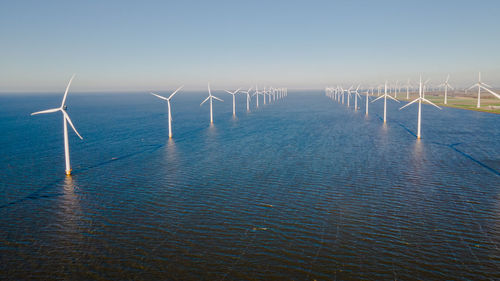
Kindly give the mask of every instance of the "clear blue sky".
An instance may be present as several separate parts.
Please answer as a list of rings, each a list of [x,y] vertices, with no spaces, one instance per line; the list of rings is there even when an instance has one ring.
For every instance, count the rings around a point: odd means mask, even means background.
[[[0,92],[19,91],[61,91],[72,73],[77,73],[73,91],[128,91],[172,89],[183,83],[187,89],[204,89],[209,80],[216,88],[248,86],[252,84],[282,86],[293,88],[318,88],[337,83],[373,83],[377,81],[416,79],[420,72],[436,82],[450,72],[453,84],[471,84],[481,70],[485,81],[500,87],[500,1],[210,1],[35,1],[13,0],[0,2]]]

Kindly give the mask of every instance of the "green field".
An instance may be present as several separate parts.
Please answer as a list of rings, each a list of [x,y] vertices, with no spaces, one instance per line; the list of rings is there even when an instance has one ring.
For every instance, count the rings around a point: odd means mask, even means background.
[[[500,114],[500,100],[488,93],[481,93],[481,107],[477,109],[477,96],[452,96],[448,95],[448,101],[447,105],[444,105],[444,93],[430,93],[426,94],[426,99],[427,99],[439,106],[444,106],[470,110],[486,112]],[[410,93],[410,101],[418,97],[418,93]],[[402,98],[398,97],[399,100],[406,101],[406,94]]]

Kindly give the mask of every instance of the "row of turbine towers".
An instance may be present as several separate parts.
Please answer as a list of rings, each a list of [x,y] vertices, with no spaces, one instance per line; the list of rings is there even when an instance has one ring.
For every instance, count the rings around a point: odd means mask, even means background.
[[[223,90],[232,96],[232,102],[233,118],[237,117],[236,116],[235,96],[240,92],[246,95],[246,106],[247,112],[250,112],[250,106],[251,96],[256,96],[256,108],[260,107],[259,106],[259,95],[263,95],[263,101],[265,106],[266,102],[266,96],[269,103],[279,100],[287,96],[287,88],[276,88],[270,87],[266,90],[265,86],[262,91],[258,91],[258,87],[257,85],[252,95],[252,86],[246,91],[240,91],[242,88],[239,88],[233,92],[227,90]],[[209,96],[204,100],[203,100],[200,106],[209,100],[210,108],[210,123],[213,124],[213,104],[212,106],[213,99],[223,102],[223,100],[211,94],[210,84],[208,84],[208,90]],[[171,131],[171,127],[170,116],[169,118],[169,138],[172,138]],[[161,97],[153,93],[150,93],[158,97]],[[170,105],[169,107],[169,117],[170,115]]]
[[[397,81],[387,86],[387,92],[390,96],[392,94],[395,99],[398,99],[398,94],[404,93],[406,90],[406,99],[409,100],[410,93],[419,89],[412,84],[411,83],[409,77],[406,84],[401,84]],[[478,81],[471,86],[467,88],[462,89],[467,95],[467,92],[477,87],[477,101],[476,108],[481,108],[481,90],[485,91],[500,99],[500,94],[495,93],[492,89],[493,87],[481,81],[481,72],[479,72],[478,77]],[[433,86],[429,84],[429,79],[423,83],[423,91],[429,93],[437,91],[444,89],[444,99],[443,104],[448,105],[448,90],[455,90],[455,88],[449,83],[450,75],[447,75],[446,81],[445,79],[443,83]],[[385,86],[384,84],[380,84],[369,88],[372,92],[377,92],[377,96],[381,95],[382,90]],[[335,87],[338,91],[339,86]],[[335,88],[330,87],[329,89],[333,89]]]
[[[342,86],[330,87],[325,87],[325,95],[341,104],[346,104],[349,108],[350,106],[351,95],[354,99],[354,108],[356,112],[358,109],[358,97],[361,98],[359,90],[360,86],[359,84],[354,90],[354,85],[345,90]],[[429,79],[422,83],[422,78],[420,75],[418,90],[419,96],[414,100],[399,108],[400,110],[409,106],[414,103],[418,102],[417,129],[417,139],[421,139],[421,126],[422,106],[422,102],[430,104],[439,109],[442,108],[425,98],[425,94],[428,87]],[[389,94],[391,94],[390,87],[389,88],[387,80],[383,85],[378,86],[377,97],[370,102],[372,103],[383,98],[384,102],[383,118],[383,122],[387,123],[387,99],[391,99],[398,103],[400,102],[397,98],[397,87],[393,88],[394,97]],[[490,86],[481,81],[481,75],[479,72],[479,81],[470,87],[466,89],[467,91],[477,86],[478,90],[478,109],[480,106],[480,97],[481,89],[488,91],[496,97],[500,99],[500,95],[499,95],[492,91]],[[366,95],[365,100],[366,107],[365,110],[365,115],[368,115],[369,110],[370,96],[375,96],[375,86],[364,90]],[[448,88],[453,89],[449,83],[449,74],[444,83],[438,86],[445,88],[444,104],[447,104],[447,92]],[[409,100],[410,86],[409,80],[408,79],[407,94],[407,100]],[[382,95],[380,90],[383,86],[384,89]]]
[[[255,96],[256,100],[256,108],[259,108],[259,95],[262,96],[264,105],[280,100],[288,96],[288,92],[287,88],[275,88],[271,87],[267,88],[264,87],[263,90],[259,91],[257,85],[252,93],[252,87],[245,91],[240,91],[240,88],[232,92],[227,90],[223,90],[229,94],[232,95],[233,99],[232,109],[233,113],[233,118],[236,118],[235,96],[239,93],[246,94],[246,106],[247,112],[250,112],[250,107],[251,97]],[[76,129],[66,111],[67,109],[66,100],[70,86],[75,76],[74,74],[70,79],[64,93],[62,102],[60,107],[31,113],[31,115],[45,114],[49,113],[60,112],[63,114],[63,131],[65,160],[65,171],[67,176],[70,176],[72,171],[70,161],[68,134],[67,124],[69,124],[79,138],[83,140],[83,138]],[[171,94],[167,97],[165,97],[155,93],[150,93],[153,95],[163,100],[167,101],[167,106],[168,114],[167,112],[169,138],[173,138],[172,129],[171,99],[184,87],[182,86],[178,88]],[[210,124],[213,124],[213,108],[212,104],[214,99],[223,102],[223,100],[213,95],[211,91],[210,84],[208,84],[208,96],[200,105],[200,106],[209,100],[210,108]]]

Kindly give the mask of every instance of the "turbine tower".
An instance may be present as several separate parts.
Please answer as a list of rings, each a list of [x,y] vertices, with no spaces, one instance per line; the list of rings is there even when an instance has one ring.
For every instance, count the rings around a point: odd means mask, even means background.
[[[394,87],[394,92],[395,96],[394,96],[397,100],[398,89],[399,91],[399,81],[396,81],[396,83]]]
[[[214,96],[211,93],[210,86],[208,83],[208,89],[209,95],[200,105],[200,106],[206,102],[208,100],[210,100],[210,123],[213,124],[213,99],[219,100],[219,101],[223,102],[223,100]]]
[[[42,114],[51,113],[59,111],[63,114],[63,124],[64,140],[65,162],[65,169],[66,175],[70,176],[72,171],[70,163],[69,147],[68,134],[67,123],[69,123],[72,128],[79,138],[83,139],[74,126],[66,111],[67,107],[65,103],[67,97],[68,91],[73,79],[74,79],[75,75],[73,75],[70,80],[65,91],[63,99],[60,107],[31,113],[31,115],[35,115]]]
[[[407,99],[408,101],[409,97],[409,94],[411,85],[410,83],[410,79],[408,78],[406,86],[407,92],[406,100]]]
[[[169,134],[169,138],[172,138],[172,132],[171,123],[172,119],[171,114],[171,105],[170,101],[173,96],[181,89],[184,87],[182,86],[176,90],[167,98],[154,93],[150,93],[153,95],[163,100],[166,100],[168,105],[168,124]]]
[[[365,113],[366,111],[365,115],[368,116],[369,104],[369,90],[367,90],[366,93],[366,108]],[[373,87],[372,89],[372,96],[373,94]]]
[[[419,102],[418,113],[417,135],[417,139],[421,139],[421,111],[422,101],[426,102],[438,108],[438,109],[442,109],[441,108],[425,98],[425,96],[423,92],[422,78],[420,76],[419,89],[419,97],[411,102],[405,105],[398,110],[400,110],[418,101]]]
[[[350,101],[351,91],[353,87],[352,85],[347,91],[347,107],[350,107]]]
[[[258,97],[260,93],[258,90],[258,89],[257,85],[255,91],[253,95],[256,96],[256,108],[260,107],[259,106],[259,99]]]

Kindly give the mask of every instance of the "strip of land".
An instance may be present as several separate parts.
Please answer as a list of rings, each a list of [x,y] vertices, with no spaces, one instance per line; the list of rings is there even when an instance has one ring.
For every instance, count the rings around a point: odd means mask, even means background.
[[[439,106],[444,106],[463,109],[470,110],[493,113],[500,114],[500,99],[497,98],[488,93],[484,92],[481,93],[481,107],[477,109],[477,92],[473,95],[456,92],[448,92],[448,97],[446,106],[444,103],[444,92],[433,92],[425,94],[425,98],[429,100]],[[408,100],[406,98],[406,92],[399,92],[397,98],[402,101],[411,101],[418,97],[418,92],[411,92]]]

